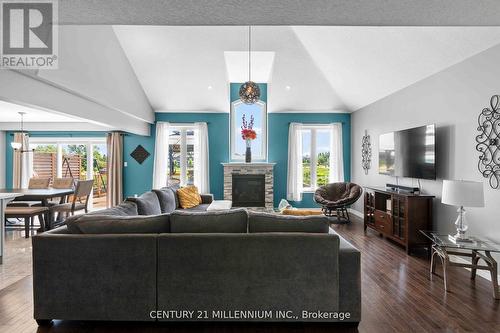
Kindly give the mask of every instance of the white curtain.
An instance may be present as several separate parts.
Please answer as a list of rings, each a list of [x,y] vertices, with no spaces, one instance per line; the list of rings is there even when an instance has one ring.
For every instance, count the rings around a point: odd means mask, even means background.
[[[168,175],[169,151],[169,128],[170,126],[168,122],[158,122],[156,126],[155,153],[154,159],[153,180],[153,189],[159,189],[163,187],[167,186],[168,179]]]
[[[288,154],[288,167],[287,190],[287,200],[298,201],[302,201],[303,183],[303,176],[302,153],[302,132],[301,134],[302,124],[298,123],[291,123],[289,127]]]
[[[33,176],[33,154],[30,150],[29,145],[29,135],[26,133],[14,133],[14,142],[21,143],[23,147],[17,151],[14,151],[13,170],[13,188],[28,188],[29,183],[29,179]],[[25,152],[21,152],[22,149]]]
[[[198,189],[201,193],[210,193],[209,174],[209,153],[208,134],[208,130],[207,123],[203,122],[195,123],[195,134],[194,155],[194,184]]]
[[[330,138],[330,152],[329,181],[330,183],[339,182],[344,182],[344,173],[343,152],[342,129],[342,123],[333,123],[329,125],[331,133]]]

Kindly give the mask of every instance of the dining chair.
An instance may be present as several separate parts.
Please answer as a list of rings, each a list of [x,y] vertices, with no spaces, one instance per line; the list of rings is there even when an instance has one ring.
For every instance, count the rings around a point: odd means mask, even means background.
[[[52,187],[56,189],[66,189],[73,188],[74,184],[74,179],[70,177],[65,177],[61,178],[55,178],[53,181]]]
[[[30,232],[30,227],[33,228],[34,226],[34,218],[38,217],[40,224],[40,231],[46,231],[46,224],[48,221],[48,215],[49,209],[46,207],[31,207],[25,206],[23,207],[6,207],[5,212],[5,218],[11,218],[24,219],[25,234],[25,238],[29,238]]]
[[[50,178],[30,178],[29,181],[28,188],[31,189],[45,189],[49,188],[50,180]]]
[[[73,215],[77,211],[84,210],[86,214],[88,211],[88,205],[91,193],[92,193],[94,180],[87,180],[85,181],[78,181],[72,198],[71,202],[58,204],[49,207],[51,216],[55,216],[55,213],[64,214],[65,218],[69,216],[69,214]]]
[[[36,178],[34,177],[29,179],[28,188],[29,189],[48,189],[49,187],[50,182],[50,178]],[[14,201],[7,204],[8,207],[30,207],[39,204],[39,202],[31,201]]]

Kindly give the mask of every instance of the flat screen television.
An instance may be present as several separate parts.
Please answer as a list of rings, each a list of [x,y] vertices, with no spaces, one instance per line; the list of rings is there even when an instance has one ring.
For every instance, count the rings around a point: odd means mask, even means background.
[[[379,173],[385,175],[423,179],[436,179],[435,125],[429,125],[383,134],[379,138]]]

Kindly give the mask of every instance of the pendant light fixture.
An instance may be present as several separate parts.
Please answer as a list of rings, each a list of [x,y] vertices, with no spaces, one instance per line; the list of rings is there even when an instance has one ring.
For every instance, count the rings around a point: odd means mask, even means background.
[[[21,117],[21,130],[22,138],[21,142],[11,142],[11,146],[16,152],[25,153],[29,152],[33,152],[33,150],[25,149],[24,144],[24,134],[25,136],[24,127],[24,115],[27,113],[23,112],[18,112],[18,113]]]
[[[239,91],[239,95],[242,102],[246,104],[253,104],[260,100],[260,88],[255,82],[251,81],[251,25],[248,28],[248,58],[249,62],[248,67],[249,73],[249,77],[248,81],[241,85]]]

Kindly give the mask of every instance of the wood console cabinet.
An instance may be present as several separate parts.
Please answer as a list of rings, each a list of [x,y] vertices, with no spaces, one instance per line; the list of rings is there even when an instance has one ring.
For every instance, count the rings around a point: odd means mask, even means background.
[[[428,240],[418,230],[432,230],[432,218],[433,196],[396,192],[385,189],[366,187],[364,197],[364,230],[370,228],[378,232],[385,237],[390,239],[403,246],[408,254],[413,248],[424,246],[428,247]]]

